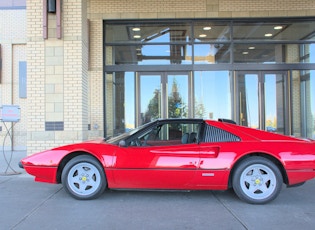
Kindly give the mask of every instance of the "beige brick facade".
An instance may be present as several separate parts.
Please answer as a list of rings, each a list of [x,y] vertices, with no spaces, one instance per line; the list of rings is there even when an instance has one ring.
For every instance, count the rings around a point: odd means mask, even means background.
[[[196,1],[186,0],[161,1],[151,0],[137,0],[133,1],[117,0],[104,1],[100,0],[90,0],[89,3],[89,19],[137,19],[141,18],[145,19],[164,18],[211,18],[242,17],[273,17],[296,16],[315,16],[315,5],[313,0],[305,0],[301,1],[291,0],[268,0],[264,1],[246,0],[194,0]]]
[[[315,16],[315,7],[314,0],[268,0],[264,1],[248,0],[149,0],[62,0],[62,22],[61,39],[56,38],[56,14],[48,13],[48,39],[43,39],[43,0],[26,0],[27,10],[7,10],[0,13],[0,33],[8,35],[0,39],[3,59],[2,80],[0,87],[0,104],[17,104],[21,105],[22,117],[21,122],[15,126],[15,145],[26,149],[29,154],[60,145],[84,140],[103,135],[104,128],[103,93],[103,20],[110,19],[152,19],[209,18],[270,17]],[[16,65],[20,60],[27,61],[27,99],[18,98],[17,87],[17,72]],[[63,131],[45,131],[46,122],[63,122]],[[112,76],[108,75],[105,80],[110,81]],[[0,135],[3,139],[3,130]],[[24,24],[20,22],[28,22]]]

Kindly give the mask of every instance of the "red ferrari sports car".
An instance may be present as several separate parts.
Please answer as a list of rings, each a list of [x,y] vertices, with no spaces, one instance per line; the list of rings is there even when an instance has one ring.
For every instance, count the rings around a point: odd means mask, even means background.
[[[299,185],[315,177],[315,141],[300,139],[245,127],[230,123],[225,120],[216,121],[197,119],[166,119],[153,121],[138,128],[115,137],[68,145],[56,148],[29,156],[21,160],[20,165],[30,174],[35,176],[35,181],[54,183],[62,183],[66,191],[76,199],[94,199],[103,193],[105,189],[170,190],[225,190],[232,187],[239,198],[249,203],[262,204],[277,198],[284,182],[287,186],[294,186]]]

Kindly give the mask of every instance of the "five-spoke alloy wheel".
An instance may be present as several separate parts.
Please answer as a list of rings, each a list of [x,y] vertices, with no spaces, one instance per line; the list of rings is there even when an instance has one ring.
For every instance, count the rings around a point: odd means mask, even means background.
[[[103,193],[105,189],[107,184],[103,168],[97,160],[91,156],[83,155],[75,157],[68,162],[64,168],[62,174],[62,183],[66,191],[72,196],[77,199],[83,200],[92,199],[96,198]]]
[[[251,157],[246,159],[239,164],[234,172],[232,184],[235,192],[239,198],[249,203],[256,204],[261,204],[269,202],[277,197],[282,187],[283,179],[280,171],[278,167],[271,161],[265,158],[256,156],[258,157]]]

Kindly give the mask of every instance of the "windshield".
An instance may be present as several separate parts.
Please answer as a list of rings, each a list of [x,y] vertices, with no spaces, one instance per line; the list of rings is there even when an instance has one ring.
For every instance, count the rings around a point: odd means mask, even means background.
[[[142,129],[152,124],[154,122],[150,122],[140,126],[125,133],[123,133],[117,136],[111,137],[105,139],[106,143],[114,144],[118,144],[120,141],[125,139],[129,137],[137,132]]]

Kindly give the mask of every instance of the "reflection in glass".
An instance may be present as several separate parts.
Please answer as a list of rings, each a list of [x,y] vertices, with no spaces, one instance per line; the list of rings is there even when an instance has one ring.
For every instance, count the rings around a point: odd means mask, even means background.
[[[301,63],[315,63],[315,44],[304,44],[299,46],[300,50],[300,55],[299,59]],[[315,37],[314,38],[315,40]]]
[[[230,29],[229,22],[219,22],[221,23],[215,22],[211,22],[207,21],[209,22],[195,22],[194,27],[194,36],[195,42],[199,42],[218,41],[225,41],[230,40]]]
[[[225,63],[230,63],[230,57],[229,44],[221,44],[218,43],[214,44],[196,44],[194,47],[194,64],[206,64]]]
[[[259,115],[258,86],[259,78],[258,74],[240,74],[238,76],[239,98],[240,123],[238,124],[245,126],[253,128],[260,128]]]
[[[137,42],[146,43],[158,43],[165,42],[163,43],[174,42],[189,42],[191,39],[191,27],[190,23],[178,22],[167,22],[165,25],[163,22],[159,23],[154,22],[152,23],[146,22],[148,23],[129,23],[121,24],[117,23],[113,24],[106,24],[105,30],[106,32],[106,42],[109,43],[115,42],[126,43],[133,43]]]
[[[133,72],[125,72],[124,82],[125,80],[124,89],[124,101],[120,101],[115,105],[117,106],[121,106],[123,105],[125,109],[124,111],[124,115],[125,127],[126,131],[133,129],[136,127],[135,114],[135,90],[134,92],[135,86],[135,73]]]
[[[141,115],[140,125],[161,118],[162,113],[161,112],[161,76],[159,75],[141,75],[140,80],[140,117]]]
[[[134,90],[135,84],[134,72],[115,72],[113,73],[106,73],[106,91],[105,89],[106,97],[106,108],[111,110],[111,113],[106,113],[106,120],[107,136],[115,136],[128,130],[135,128],[135,106],[134,108],[135,100],[135,94]]]
[[[315,63],[310,57],[315,55],[315,44],[265,44],[249,43],[247,44],[234,44],[234,63],[261,63],[265,64],[282,63]]]
[[[315,24],[314,20],[284,20],[272,22],[242,21],[215,21],[211,20],[207,21],[195,20],[196,21],[178,22],[172,21],[127,23],[123,24],[119,22],[109,22],[105,25],[106,65],[113,65],[129,64],[138,65],[158,65],[181,64],[193,64],[192,59],[195,64],[238,63],[262,63],[266,64],[275,63],[313,63],[309,57],[314,54],[314,44],[311,44],[315,39],[314,33],[315,29]],[[229,53],[233,49],[233,56]]]
[[[176,64],[192,64],[191,57],[189,59],[189,54],[190,56],[192,52],[191,50],[191,46],[187,44],[174,44],[170,45],[150,45],[142,46],[142,48],[137,51],[138,64],[141,65],[163,65]]]
[[[276,132],[279,133],[284,134],[284,83],[284,79],[282,74],[265,74],[264,77],[265,82],[264,83],[264,92],[265,100],[264,98],[265,106],[265,130],[272,132]]]
[[[229,75],[229,71],[196,71],[194,77],[194,87],[195,97],[194,118],[201,118],[212,119],[216,120],[219,118],[224,118],[231,119],[231,84]]]
[[[282,45],[274,44],[235,44],[234,47],[234,62],[237,63],[275,63],[276,61],[276,52],[278,55],[282,55],[281,48],[282,50]],[[283,61],[281,57],[281,56],[277,58],[277,62],[281,62]]]
[[[309,94],[309,107],[308,105],[309,112],[307,113],[309,116],[307,119],[308,123],[307,127],[307,132],[306,136],[315,140],[315,71],[310,71],[310,77],[306,87],[308,90],[307,94]]]
[[[287,40],[291,41],[296,40],[308,40],[312,39],[310,31],[315,31],[315,24],[313,20],[305,21],[301,21],[291,20],[293,21],[269,22],[265,22],[259,21],[261,22],[234,22],[233,31],[233,38],[236,40],[257,40],[276,41]]]
[[[308,138],[315,139],[315,71],[303,71],[305,72],[300,71],[304,74],[301,77],[301,91],[302,107],[301,105],[302,113],[302,132],[303,136]]]
[[[109,59],[110,55],[107,57],[106,62],[109,65],[120,65],[124,64],[143,65],[159,65],[182,64],[192,64],[192,50],[191,45],[185,44],[173,44],[171,45],[141,45],[133,46],[135,45],[127,46],[112,46],[112,49],[107,48],[106,50],[111,50],[113,53],[112,57],[114,58],[113,62]]]
[[[168,118],[187,118],[188,116],[188,75],[169,75],[167,76],[168,84]]]
[[[244,73],[240,72],[237,79],[238,83],[240,120],[240,124],[246,126],[257,129],[262,129],[270,132],[285,133],[284,96],[284,75],[281,73],[277,74],[260,72],[261,73]]]

